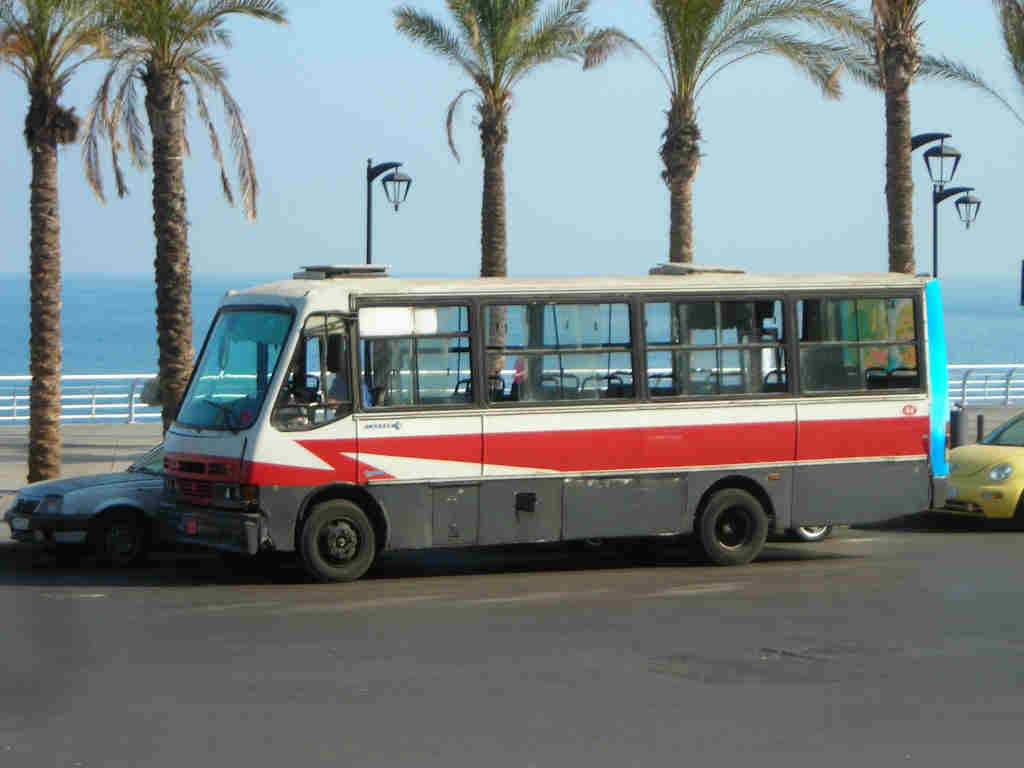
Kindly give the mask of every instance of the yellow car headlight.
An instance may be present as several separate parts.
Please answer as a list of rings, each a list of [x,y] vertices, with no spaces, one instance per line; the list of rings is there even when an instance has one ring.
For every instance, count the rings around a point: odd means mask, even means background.
[[[1004,463],[993,466],[988,475],[989,480],[993,482],[1002,482],[1009,478],[1013,473],[1013,466],[1007,463]]]

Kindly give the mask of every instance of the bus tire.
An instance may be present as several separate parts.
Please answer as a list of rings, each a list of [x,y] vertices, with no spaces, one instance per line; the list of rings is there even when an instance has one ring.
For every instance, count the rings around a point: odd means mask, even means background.
[[[767,538],[768,522],[763,506],[750,492],[737,488],[725,488],[715,492],[708,501],[698,522],[698,536],[704,552],[711,562],[718,565],[740,565],[749,563],[760,553]]]
[[[299,542],[300,555],[304,568],[312,579],[322,582],[348,582],[360,578],[372,565],[376,551],[375,533],[372,524],[363,510],[355,504],[347,500],[335,499],[318,504],[304,523]]]

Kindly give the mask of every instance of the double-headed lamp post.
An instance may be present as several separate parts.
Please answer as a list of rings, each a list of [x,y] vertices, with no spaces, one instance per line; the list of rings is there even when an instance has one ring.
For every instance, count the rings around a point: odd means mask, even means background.
[[[981,205],[980,199],[970,194],[974,191],[974,187],[954,187],[946,188],[946,184],[952,181],[961,159],[961,153],[955,148],[944,143],[952,135],[945,133],[927,133],[915,135],[910,142],[912,151],[923,145],[936,141],[940,142],[939,147],[931,147],[924,152],[924,159],[933,187],[933,268],[932,273],[933,277],[938,277],[938,235],[937,212],[939,203],[955,195],[962,195],[955,202],[959,218],[969,228],[971,223],[976,219]]]
[[[405,201],[411,186],[412,178],[396,170],[403,164],[399,162],[387,162],[373,165],[372,159],[368,159],[366,176],[367,182],[367,213],[366,236],[366,265],[372,264],[372,182],[382,174],[392,171],[381,180],[388,200],[394,207],[396,212],[399,208],[400,204]]]

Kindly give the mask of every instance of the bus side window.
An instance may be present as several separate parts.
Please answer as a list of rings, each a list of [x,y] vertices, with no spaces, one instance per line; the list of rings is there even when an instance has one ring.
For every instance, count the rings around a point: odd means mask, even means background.
[[[309,429],[339,419],[352,411],[351,382],[348,349],[348,324],[339,315],[311,315],[307,320],[277,400],[271,421],[278,428],[288,430]]]
[[[797,305],[801,370],[801,387],[804,392],[863,391],[898,389],[919,390],[921,385],[917,355],[917,338],[913,299],[904,297],[894,298],[873,298],[817,298],[800,300]]]

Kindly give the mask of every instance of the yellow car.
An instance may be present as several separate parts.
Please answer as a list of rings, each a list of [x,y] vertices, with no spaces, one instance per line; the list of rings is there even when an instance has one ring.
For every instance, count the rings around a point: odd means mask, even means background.
[[[1024,488],[1024,413],[1020,413],[995,429],[978,444],[959,446],[950,452],[950,472],[946,500],[942,512],[1001,520],[1016,520],[1024,525],[1024,506],[1021,499]]]

